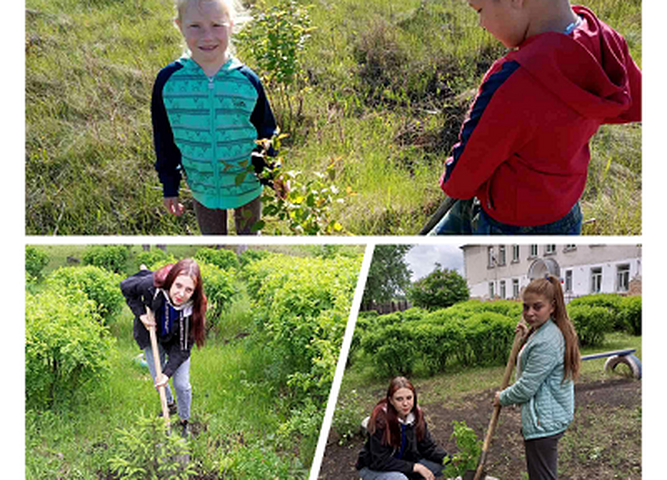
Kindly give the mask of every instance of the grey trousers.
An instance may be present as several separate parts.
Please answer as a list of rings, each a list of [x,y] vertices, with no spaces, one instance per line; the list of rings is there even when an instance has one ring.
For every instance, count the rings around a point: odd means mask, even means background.
[[[529,440],[524,440],[528,473],[530,480],[556,480],[558,475],[557,470],[557,462],[558,458],[557,451],[558,442],[565,432],[560,433],[552,436]]]
[[[228,215],[226,209],[209,209],[193,198],[194,208],[199,227],[202,235],[227,235],[228,231],[227,224]],[[240,207],[234,209],[234,218],[236,231],[237,235],[256,235],[257,233],[251,231],[253,225],[260,219],[262,206],[261,201],[261,195],[255,199]]]

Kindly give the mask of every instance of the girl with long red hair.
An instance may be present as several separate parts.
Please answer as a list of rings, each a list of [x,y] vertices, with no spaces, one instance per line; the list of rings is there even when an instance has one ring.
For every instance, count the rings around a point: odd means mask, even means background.
[[[517,330],[528,330],[528,336],[517,358],[517,380],[513,385],[495,395],[494,404],[504,406],[514,404],[521,404],[522,433],[524,442],[529,480],[555,480],[557,476],[557,445],[574,416],[574,381],[578,378],[581,360],[578,345],[578,339],[573,324],[567,314],[563,292],[558,278],[548,274],[546,277],[532,280],[522,293],[523,305],[523,322],[518,323]]]
[[[204,294],[202,278],[198,264],[192,259],[183,259],[174,264],[168,265],[155,272],[143,270],[121,282],[121,290],[129,307],[135,315],[134,326],[134,337],[138,345],[143,351],[156,388],[165,387],[170,414],[178,413],[183,436],[188,437],[192,394],[189,377],[190,363],[190,353],[193,343],[199,347],[203,346],[205,339],[205,316],[207,301]],[[163,366],[163,372],[161,378],[155,378],[156,374],[149,332],[152,327],[156,329],[160,361]],[[170,377],[176,394],[176,403],[168,383]],[[154,313],[154,322],[147,314],[147,307]]]
[[[369,419],[368,426],[369,437],[358,458],[356,466],[363,480],[387,480],[424,479],[431,480],[442,474],[443,461],[449,461],[450,457],[446,451],[437,445],[429,433],[422,410],[417,404],[417,395],[414,387],[406,377],[396,377],[390,381],[386,396],[377,403]]]

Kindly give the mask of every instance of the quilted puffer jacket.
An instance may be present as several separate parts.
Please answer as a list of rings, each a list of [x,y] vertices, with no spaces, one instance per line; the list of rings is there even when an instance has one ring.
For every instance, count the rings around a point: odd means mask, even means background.
[[[554,435],[565,430],[573,419],[574,411],[574,384],[569,378],[563,382],[565,341],[561,331],[550,318],[531,335],[519,354],[516,383],[501,392],[500,403],[504,406],[515,404],[521,404],[522,432],[526,440]]]

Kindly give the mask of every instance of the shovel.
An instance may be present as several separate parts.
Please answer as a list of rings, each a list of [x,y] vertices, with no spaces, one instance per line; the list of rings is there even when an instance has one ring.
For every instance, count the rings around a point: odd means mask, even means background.
[[[156,328],[155,326],[148,329],[149,331],[153,356],[156,374],[154,381],[158,378],[162,376],[162,370],[159,355],[156,333]],[[167,403],[165,385],[158,388],[162,409],[163,416],[168,432],[170,428],[170,422],[169,409]],[[147,306],[146,311],[150,320],[155,321],[155,319],[152,311]]]
[[[501,407],[500,405],[494,407],[494,410],[487,431],[484,441],[480,458],[474,478],[474,480],[481,480],[491,440],[497,424]],[[522,343],[524,338],[523,331],[518,331],[515,336],[510,354],[503,377],[501,388],[503,391],[509,384],[510,379]]]
[[[436,211],[420,231],[418,235],[427,235],[439,222],[449,211],[454,205],[458,200],[458,199],[447,197],[440,205]]]

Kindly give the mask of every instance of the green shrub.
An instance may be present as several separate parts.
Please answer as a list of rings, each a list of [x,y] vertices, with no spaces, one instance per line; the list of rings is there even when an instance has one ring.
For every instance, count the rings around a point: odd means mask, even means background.
[[[99,383],[110,371],[110,357],[114,340],[109,336],[106,328],[101,325],[96,305],[81,291],[65,292],[49,289],[37,295],[26,293],[25,367],[26,408],[49,408],[56,404],[65,404],[80,390],[92,382]]]
[[[200,248],[193,257],[199,262],[214,265],[224,270],[227,270],[231,268],[236,269],[240,268],[240,262],[235,252],[225,249]]]
[[[135,265],[138,270],[142,264],[146,266],[150,269],[157,263],[165,263],[175,262],[175,259],[164,251],[157,248],[155,248],[148,251],[143,251],[139,253],[135,256]]]
[[[103,268],[118,273],[124,273],[129,256],[129,247],[122,245],[94,245],[87,248],[83,255],[83,261],[84,265],[92,265]]]
[[[453,432],[449,440],[456,438],[457,452],[454,456],[453,461],[446,465],[443,470],[443,475],[448,478],[453,478],[464,475],[469,470],[475,470],[477,466],[482,450],[482,441],[479,440],[473,429],[467,426],[465,421],[458,422],[453,420]]]
[[[343,445],[347,443],[361,432],[361,421],[365,418],[366,414],[365,410],[361,407],[358,393],[354,389],[346,397],[339,397],[333,420],[332,427],[339,437],[339,445]]]
[[[256,444],[248,446],[239,446],[224,454],[220,462],[219,478],[236,480],[249,479],[261,479],[290,480],[294,478],[300,478],[306,474],[304,472],[296,473],[304,467],[296,460],[291,463],[289,459],[284,459],[276,453],[273,449],[262,444]]]
[[[49,258],[47,254],[33,246],[27,245],[25,248],[25,270],[30,277],[40,278],[42,271],[49,261]]]
[[[400,324],[398,325],[388,325],[384,328],[371,330],[364,336],[361,342],[361,348],[372,356],[376,369],[380,375],[390,377],[400,374],[405,375],[411,374],[413,370],[416,358],[417,351],[412,338],[413,328]]]
[[[229,307],[232,300],[238,293],[237,289],[234,284],[234,276],[233,274],[214,265],[203,263],[199,263],[205,294],[208,300],[207,321],[207,329],[213,328],[222,320],[223,314]]]
[[[474,314],[464,322],[464,339],[458,350],[465,351],[466,347],[471,352],[471,356],[463,362],[469,364],[500,364],[504,363],[513,343],[516,320],[492,311],[487,311]]]
[[[619,317],[619,315],[623,307],[623,297],[617,294],[604,294],[599,294],[589,295],[573,299],[567,306],[574,306],[587,305],[593,307],[600,307],[607,308],[611,315],[612,322],[610,327],[617,331],[625,329]]]
[[[250,264],[254,262],[265,258],[271,255],[271,253],[265,250],[248,249],[241,253],[240,257],[240,261],[241,267],[245,267]]]
[[[638,336],[642,334],[642,296],[631,296],[623,298],[622,307],[619,313],[619,322],[623,324],[625,329],[630,333]]]
[[[130,428],[117,430],[117,441],[113,445],[113,454],[108,461],[111,471],[120,478],[141,480],[148,479],[186,479],[197,472],[192,464],[186,460],[190,452],[188,443],[177,435],[169,435],[163,418],[150,416],[146,417],[140,416]]]
[[[91,265],[80,267],[61,267],[50,274],[47,280],[48,288],[56,290],[61,289],[67,292],[81,291],[97,305],[98,313],[107,321],[120,311],[124,303],[124,299],[119,287],[121,279],[119,275],[101,268]]]
[[[614,322],[613,314],[609,308],[598,306],[594,306],[583,304],[568,306],[568,315],[573,322],[581,345],[584,346],[596,346],[600,345],[604,342],[605,334],[611,330]]]
[[[257,330],[256,339],[272,349],[275,358],[270,375],[277,381],[288,385],[298,398],[314,397],[326,400],[332,382],[343,333],[347,323],[361,258],[338,257],[327,259],[317,257],[303,258],[280,255],[273,255],[268,258],[254,262],[245,268],[246,288],[253,301],[253,308]]]

